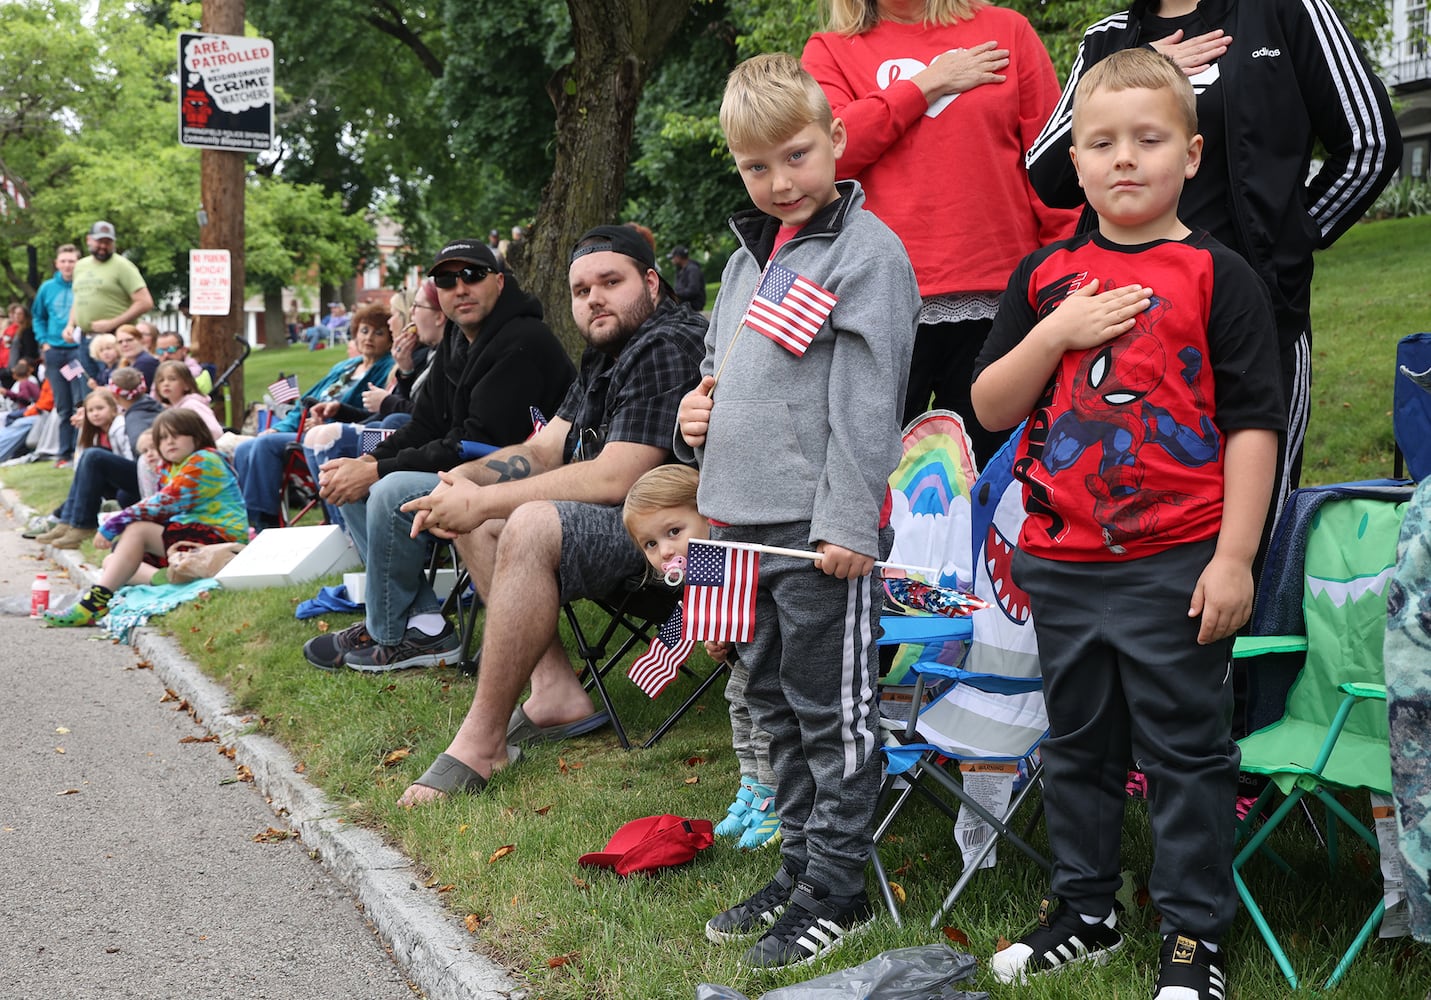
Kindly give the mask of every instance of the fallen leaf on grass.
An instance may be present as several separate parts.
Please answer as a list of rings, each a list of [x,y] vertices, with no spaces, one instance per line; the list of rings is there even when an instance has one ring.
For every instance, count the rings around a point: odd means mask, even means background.
[[[263,831],[257,834],[252,838],[253,842],[260,843],[275,843],[283,841],[293,836],[293,832],[272,827],[268,827]]]
[[[967,947],[969,944],[969,939],[966,933],[960,928],[949,926],[942,926],[942,932],[949,941],[962,947]]]
[[[996,953],[1006,949],[1013,943],[1001,935],[998,939],[996,944],[995,951]]]
[[[436,893],[446,893],[455,890],[455,884],[446,884],[436,887]]]
[[[890,881],[889,886],[892,894],[898,904],[903,905],[905,904],[907,897],[906,891],[900,882]]]
[[[215,648],[215,637],[211,635],[208,636],[203,644],[203,648],[207,651],[213,651]]]
[[[589,883],[576,876],[571,876],[573,885],[580,890],[585,890],[589,888]]]
[[[55,794],[58,796],[64,796],[68,795],[79,794],[80,790],[77,788],[70,788],[57,793]]]
[[[503,858],[512,853],[515,849],[515,845],[505,845],[498,848],[491,856],[488,860],[489,865]]]
[[[697,766],[706,762],[706,758],[699,756],[693,756],[685,759],[684,763],[688,766]]]
[[[385,755],[381,762],[381,766],[386,767],[391,767],[399,763],[411,755],[413,747],[402,747],[394,750]]]
[[[306,764],[302,762],[298,762],[293,769],[294,773],[299,774],[304,774],[306,771]]]
[[[532,811],[537,815],[544,816],[552,809],[552,805],[546,805],[546,806],[536,808]]]
[[[475,934],[480,926],[482,920],[475,914],[468,914],[464,919],[464,924],[467,930],[471,934]]]
[[[555,956],[548,959],[547,962],[549,968],[558,968],[576,960],[579,956],[579,952],[572,952],[564,955]]]
[[[698,776],[693,775],[684,779],[684,783],[688,785],[693,785],[698,784],[700,780]]]
[[[463,834],[469,829],[469,825],[464,823],[459,825],[458,832],[459,834]]]
[[[317,628],[320,633],[325,633],[330,630],[330,626],[326,621],[320,619],[317,623]]]

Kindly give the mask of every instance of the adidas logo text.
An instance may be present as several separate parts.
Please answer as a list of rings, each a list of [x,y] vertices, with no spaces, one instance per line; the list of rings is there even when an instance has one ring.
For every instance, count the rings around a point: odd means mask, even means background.
[[[1251,58],[1269,57],[1276,57],[1281,55],[1281,50],[1264,47],[1252,52]]]

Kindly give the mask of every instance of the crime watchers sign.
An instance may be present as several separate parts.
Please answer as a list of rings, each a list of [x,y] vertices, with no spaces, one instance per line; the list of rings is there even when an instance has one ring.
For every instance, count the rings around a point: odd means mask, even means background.
[[[274,61],[272,43],[269,39],[198,33],[179,34],[180,115],[178,135],[183,146],[246,152],[271,149],[273,140]]]

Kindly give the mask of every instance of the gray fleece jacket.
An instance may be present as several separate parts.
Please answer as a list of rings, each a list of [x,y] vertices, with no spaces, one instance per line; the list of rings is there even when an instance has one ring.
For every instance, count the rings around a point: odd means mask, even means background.
[[[900,457],[902,408],[920,298],[912,266],[898,237],[862,205],[865,199],[857,181],[839,183],[840,198],[818,213],[774,255],[774,262],[825,288],[839,299],[802,358],[742,322],[768,263],[778,228],[777,220],[754,209],[737,214],[729,222],[741,245],[726,265],[708,331],[702,375],[719,373],[706,443],[693,451],[675,431],[676,456],[701,465],[698,507],[706,517],[734,526],[809,522],[809,544],[826,541],[866,555],[875,555],[887,480]]]

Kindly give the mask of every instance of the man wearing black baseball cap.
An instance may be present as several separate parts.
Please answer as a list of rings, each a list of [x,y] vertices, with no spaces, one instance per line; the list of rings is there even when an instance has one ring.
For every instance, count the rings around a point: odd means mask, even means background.
[[[428,273],[436,286],[439,306],[449,321],[421,390],[415,396],[410,421],[378,444],[368,456],[331,458],[319,467],[320,495],[341,508],[344,521],[365,564],[368,581],[365,619],[350,628],[316,636],[303,646],[306,660],[322,669],[375,673],[457,661],[460,642],[453,628],[440,614],[440,603],[425,576],[427,540],[412,530],[412,517],[398,510],[404,503],[438,488],[440,474],[461,464],[466,442],[499,447],[524,441],[533,431],[532,409],[553,413],[564,398],[576,371],[562,346],[543,320],[541,304],[501,268],[481,240],[461,238],[440,248]]]
[[[560,604],[581,597],[603,595],[644,570],[645,558],[630,541],[621,522],[620,507],[632,483],[645,472],[669,461],[681,396],[698,383],[707,323],[700,315],[678,303],[656,270],[652,248],[634,229],[598,225],[575,243],[568,263],[572,315],[587,344],[578,377],[547,427],[528,441],[457,468],[434,493],[404,506],[416,514],[413,528],[456,539],[457,548],[487,606],[481,667],[473,705],[449,748],[402,797],[408,806],[448,793],[480,791],[493,771],[516,757],[515,745],[577,736],[609,723],[608,713],[594,710],[556,633]],[[515,703],[530,679],[533,696],[518,709]]]

